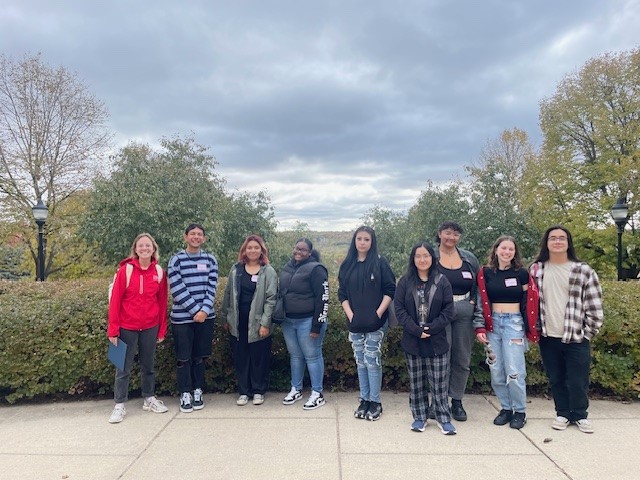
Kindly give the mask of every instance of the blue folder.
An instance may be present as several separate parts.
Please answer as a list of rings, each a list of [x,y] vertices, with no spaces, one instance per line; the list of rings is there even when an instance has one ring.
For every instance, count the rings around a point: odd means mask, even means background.
[[[120,370],[124,370],[124,367],[127,349],[127,344],[119,338],[117,347],[113,343],[109,342],[108,355],[107,355],[110,362]]]

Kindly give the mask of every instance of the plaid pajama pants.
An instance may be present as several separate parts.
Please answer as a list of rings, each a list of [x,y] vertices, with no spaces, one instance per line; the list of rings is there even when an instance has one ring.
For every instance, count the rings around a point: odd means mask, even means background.
[[[435,410],[436,420],[440,423],[451,422],[450,408],[448,404],[449,374],[450,372],[448,354],[425,358],[405,353],[410,381],[409,405],[414,419],[426,421],[428,417],[429,403],[429,389],[431,389],[432,401]]]

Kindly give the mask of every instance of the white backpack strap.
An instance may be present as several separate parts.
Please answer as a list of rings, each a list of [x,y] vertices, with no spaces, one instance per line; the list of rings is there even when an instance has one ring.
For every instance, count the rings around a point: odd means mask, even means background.
[[[163,278],[163,271],[160,265],[156,263],[155,265],[158,279],[158,283],[161,283]]]
[[[126,276],[126,281],[125,288],[128,288],[131,278],[133,270],[133,265],[128,263],[127,265],[126,263],[126,268],[125,272]]]

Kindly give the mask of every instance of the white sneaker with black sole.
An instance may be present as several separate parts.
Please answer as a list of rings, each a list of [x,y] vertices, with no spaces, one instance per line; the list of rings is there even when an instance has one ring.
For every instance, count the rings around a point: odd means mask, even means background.
[[[303,410],[312,410],[320,407],[325,404],[325,400],[322,394],[313,390],[308,400],[303,406]]]
[[[290,392],[285,396],[282,403],[285,405],[289,405],[294,404],[294,403],[302,398],[302,392],[292,387]]]
[[[180,411],[184,413],[189,413],[193,412],[193,409],[192,396],[190,392],[184,392],[181,394],[180,403]]]
[[[192,405],[194,410],[199,410],[204,408],[203,394],[202,389],[198,388],[196,388],[193,393],[193,401]]]

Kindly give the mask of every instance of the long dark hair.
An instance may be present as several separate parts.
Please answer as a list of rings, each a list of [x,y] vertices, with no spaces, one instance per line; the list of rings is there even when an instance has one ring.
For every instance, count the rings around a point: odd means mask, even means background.
[[[371,237],[371,246],[363,263],[365,268],[366,278],[375,281],[379,281],[380,277],[380,264],[377,246],[377,242],[375,232],[370,226],[361,226],[354,232],[350,246],[346,256],[340,267],[338,277],[340,282],[345,282],[358,261],[358,252],[356,248],[356,238],[359,232],[367,232]]]
[[[505,241],[509,241],[513,243],[515,247],[515,252],[514,257],[511,261],[511,267],[515,270],[525,267],[521,257],[520,249],[514,237],[506,235],[502,235],[494,243],[488,255],[488,266],[494,270],[497,270],[499,267],[499,262],[496,253],[496,251],[500,244]]]
[[[552,225],[544,233],[540,243],[539,252],[533,263],[541,262],[545,262],[549,260],[549,256],[548,239],[551,231],[556,230],[561,230],[565,232],[567,236],[568,246],[567,255],[569,260],[576,262],[582,261],[577,257],[574,246],[572,236],[569,230],[562,225]]]
[[[435,273],[437,268],[434,248],[429,244],[423,241],[418,243],[414,245],[410,253],[406,272],[406,276],[410,279],[417,285],[421,280],[419,276],[417,268],[415,264],[415,256],[417,249],[421,248],[425,248],[432,257],[432,263],[428,271],[428,276],[431,281]]]

